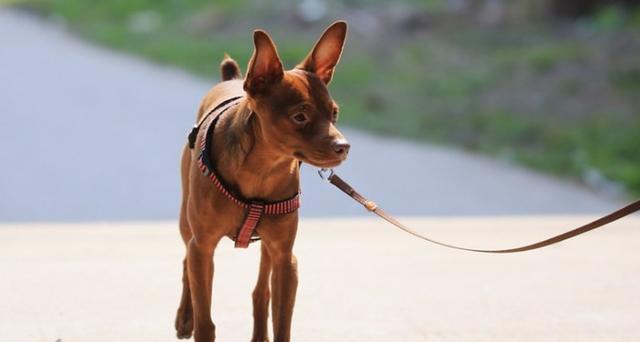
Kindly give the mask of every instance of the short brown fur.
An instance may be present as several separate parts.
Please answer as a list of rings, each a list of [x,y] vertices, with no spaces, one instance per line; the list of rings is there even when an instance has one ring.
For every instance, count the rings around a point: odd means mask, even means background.
[[[235,96],[244,96],[240,103],[223,114],[214,128],[210,158],[217,166],[216,172],[228,185],[231,192],[245,198],[258,198],[264,201],[280,201],[291,197],[299,191],[299,161],[320,167],[332,167],[341,163],[347,156],[349,145],[335,126],[337,118],[337,106],[330,97],[327,87],[340,56],[346,35],[346,22],[336,22],[327,29],[306,58],[294,69],[284,72],[274,44],[266,33],[259,30],[254,32],[255,49],[244,80],[239,80],[241,72],[235,62],[226,55],[221,67],[223,81],[212,88],[205,96],[198,111],[197,120],[221,102]],[[214,274],[213,256],[215,248],[223,237],[234,237],[246,214],[245,210],[220,193],[201,172],[195,162],[199,151],[185,146],[181,163],[182,185],[183,192],[179,223],[181,235],[187,250],[183,268],[183,291],[175,322],[178,338],[189,338],[193,334],[196,342],[211,342],[215,340],[215,326],[210,317],[213,273]],[[299,216],[295,213],[263,216],[256,230],[261,239],[261,256],[258,280],[253,293],[253,305],[254,327],[251,341],[260,342],[269,341],[267,324],[270,299],[275,342],[290,341],[291,320],[297,285],[297,261],[292,252]],[[198,139],[205,133],[201,129]]]

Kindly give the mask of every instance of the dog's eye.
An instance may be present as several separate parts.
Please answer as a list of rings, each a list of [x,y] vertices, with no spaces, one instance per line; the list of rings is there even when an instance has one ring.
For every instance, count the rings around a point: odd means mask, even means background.
[[[300,124],[304,124],[308,122],[308,118],[307,117],[304,113],[300,112],[291,116],[291,118],[295,123]]]
[[[337,122],[338,118],[338,110],[336,109],[334,109],[332,113],[332,122],[335,123]]]

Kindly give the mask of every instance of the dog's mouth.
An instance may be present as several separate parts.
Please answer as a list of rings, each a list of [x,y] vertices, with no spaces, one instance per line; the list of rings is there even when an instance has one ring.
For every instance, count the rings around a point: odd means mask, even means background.
[[[319,160],[315,160],[315,158],[311,158],[307,156],[303,153],[299,151],[295,151],[294,155],[297,159],[301,161],[319,168],[331,168],[339,166],[346,158],[334,158]]]

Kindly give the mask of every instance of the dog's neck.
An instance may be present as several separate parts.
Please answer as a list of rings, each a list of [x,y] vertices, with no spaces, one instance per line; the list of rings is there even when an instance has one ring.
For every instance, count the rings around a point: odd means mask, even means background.
[[[245,101],[236,107],[234,112],[230,112],[223,115],[215,127],[213,148],[210,156],[217,166],[217,171],[229,185],[239,190],[244,197],[251,198],[259,198],[271,201],[277,201],[289,198],[296,194],[299,189],[299,162],[295,159],[281,154],[276,147],[262,136],[260,128],[260,121],[256,114],[249,109]]]

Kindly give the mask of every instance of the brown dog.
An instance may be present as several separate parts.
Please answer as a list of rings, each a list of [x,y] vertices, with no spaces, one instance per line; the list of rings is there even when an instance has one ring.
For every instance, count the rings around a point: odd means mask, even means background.
[[[213,252],[219,241],[226,236],[236,240],[236,247],[252,236],[261,238],[261,259],[258,279],[253,295],[254,324],[252,341],[268,341],[268,306],[271,295],[274,337],[275,342],[289,341],[291,322],[297,286],[297,262],[292,250],[297,229],[297,196],[299,189],[299,169],[301,161],[322,168],[337,167],[346,157],[350,146],[336,127],[338,108],[328,93],[327,86],[340,57],[346,35],[346,22],[336,22],[327,29],[305,59],[292,70],[284,71],[273,42],[263,30],[254,31],[255,48],[244,80],[240,80],[240,71],[237,64],[227,56],[221,65],[223,81],[212,88],[203,99],[198,112],[198,121],[202,123],[192,134],[194,148],[185,147],[181,164],[183,194],[180,217],[180,231],[187,248],[183,271],[183,292],[175,323],[178,338],[189,338],[193,334],[197,342],[210,342],[215,340],[215,327],[210,317],[213,271]]]

